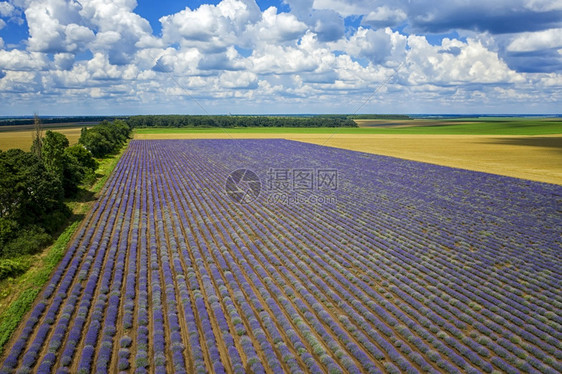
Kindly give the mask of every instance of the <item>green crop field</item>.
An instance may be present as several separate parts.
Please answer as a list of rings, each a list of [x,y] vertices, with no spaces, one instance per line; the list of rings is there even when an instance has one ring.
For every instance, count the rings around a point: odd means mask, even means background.
[[[401,121],[400,125],[390,122],[386,126],[351,128],[286,128],[282,127],[268,128],[151,128],[136,128],[135,133],[141,135],[164,134],[231,133],[236,134],[252,134],[257,133],[264,134],[295,133],[318,134],[329,134],[333,133],[344,134],[414,134],[437,135],[547,135],[562,134],[562,120],[554,119],[499,118],[476,119],[432,120],[421,120]]]

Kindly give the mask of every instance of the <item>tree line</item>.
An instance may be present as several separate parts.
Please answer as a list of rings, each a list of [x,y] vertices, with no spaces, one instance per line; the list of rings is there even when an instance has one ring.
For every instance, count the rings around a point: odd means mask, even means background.
[[[318,116],[302,117],[280,116],[230,116],[208,115],[144,115],[140,116],[133,116],[126,119],[127,124],[132,128],[163,127],[169,127],[207,128],[216,127],[225,128],[248,127],[357,127],[357,124],[351,119],[346,116]]]
[[[39,122],[36,117],[32,148],[29,152],[18,149],[0,150],[0,279],[21,270],[17,261],[7,260],[36,253],[52,241],[52,237],[68,220],[72,213],[64,199],[76,197],[81,185],[90,185],[95,181],[98,162],[95,158],[100,158],[119,151],[130,135],[130,130],[125,122],[118,120],[111,123],[106,121],[90,129],[83,128],[78,144],[71,146],[65,135],[54,131],[46,131],[44,135]]]
[[[45,124],[84,123],[123,120],[132,128],[155,127],[254,127],[357,127],[353,119],[405,120],[412,119],[406,115],[362,114],[353,115],[345,114],[330,114],[326,115],[265,116],[259,116],[236,115],[232,116],[216,115],[152,115],[111,117],[103,116],[50,117],[41,117],[41,122]],[[33,118],[0,118],[0,126],[29,125],[35,123]]]
[[[70,117],[41,117],[40,119],[42,124],[59,124],[82,123],[98,123],[104,121],[113,121],[117,119],[124,119],[128,117],[100,116],[72,116]],[[0,118],[0,126],[13,126],[30,125],[34,125],[35,121],[35,118],[22,117],[24,118]]]

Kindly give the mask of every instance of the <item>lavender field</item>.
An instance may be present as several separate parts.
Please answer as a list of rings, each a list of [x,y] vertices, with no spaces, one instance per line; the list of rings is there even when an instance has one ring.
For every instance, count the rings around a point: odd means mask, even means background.
[[[34,307],[7,348],[0,364],[0,373],[103,373],[108,372],[153,373],[423,373],[562,373],[562,187],[285,140],[133,140],[122,157],[107,185]],[[259,180],[234,179],[234,191],[229,175],[236,170],[250,170]]]

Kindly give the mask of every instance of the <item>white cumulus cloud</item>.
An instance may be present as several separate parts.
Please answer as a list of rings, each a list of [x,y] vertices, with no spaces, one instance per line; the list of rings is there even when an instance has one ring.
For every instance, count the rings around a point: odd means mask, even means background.
[[[35,71],[42,70],[48,66],[49,62],[47,56],[43,54],[35,52],[29,52],[15,49],[10,51],[0,50],[0,70],[27,71]]]
[[[255,0],[224,0],[185,9],[161,17],[162,35],[155,35],[150,23],[136,12],[137,0],[0,0],[0,29],[9,30],[26,20],[29,36],[18,42],[6,37],[0,39],[0,110],[9,113],[15,105],[27,111],[39,102],[60,103],[71,110],[101,106],[106,111],[126,103],[132,111],[156,112],[202,109],[191,101],[193,96],[211,111],[289,111],[348,111],[361,105],[377,90],[372,103],[405,111],[464,104],[463,109],[508,102],[517,103],[534,102],[537,106],[560,101],[559,87],[562,68],[562,0],[475,0],[469,4],[462,0],[444,2],[395,0],[282,0],[287,7],[270,7],[261,11]],[[374,110],[368,104],[364,110]]]
[[[562,47],[562,28],[557,28],[555,29],[551,29],[538,32],[520,34],[511,42],[507,48],[507,51],[512,52],[531,52],[545,49],[558,48]]]
[[[307,25],[297,19],[297,17],[291,14],[283,13],[279,14],[276,7],[271,7],[263,12],[261,21],[249,27],[247,32],[248,36],[257,41],[272,43],[279,43],[298,40],[301,36],[302,37],[307,29]]]
[[[13,15],[15,10],[15,8],[11,3],[4,1],[0,1],[0,16],[3,17],[9,17]]]
[[[183,46],[194,47],[211,52],[220,52],[237,42],[238,36],[242,35],[248,26],[257,22],[261,17],[261,13],[254,1],[224,0],[215,6],[206,4],[195,10],[188,8],[173,15],[165,16],[160,19],[162,26],[163,40],[167,43],[179,43]]]
[[[395,26],[403,22],[407,19],[407,15],[404,10],[401,9],[391,8],[385,5],[377,8],[366,15],[363,19],[363,23],[376,27]]]
[[[428,43],[425,37],[419,36],[410,36],[407,43],[410,48],[408,55],[408,83],[415,85],[429,83],[440,85],[455,85],[476,83],[480,84],[509,83],[524,82],[524,77],[509,68],[506,63],[499,58],[498,54],[487,49],[478,41],[469,38],[466,43],[456,40],[444,39],[441,46],[433,46]]]

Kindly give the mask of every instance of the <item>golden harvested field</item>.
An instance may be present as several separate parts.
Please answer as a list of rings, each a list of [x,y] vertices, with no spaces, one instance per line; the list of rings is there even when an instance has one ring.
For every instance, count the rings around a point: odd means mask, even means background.
[[[514,177],[562,185],[562,135],[523,136],[511,135],[416,135],[394,134],[316,134],[274,133],[260,134],[256,133],[232,134],[226,133],[202,133],[135,134],[135,139],[168,139],[227,138],[281,138],[400,158]]]
[[[19,148],[28,152],[31,147],[33,130],[23,130],[21,131],[8,131],[0,132],[0,149],[4,151],[11,148]],[[69,139],[70,145],[76,144],[80,136],[81,127],[77,127],[73,128],[45,128],[43,131],[50,130],[62,133]]]

